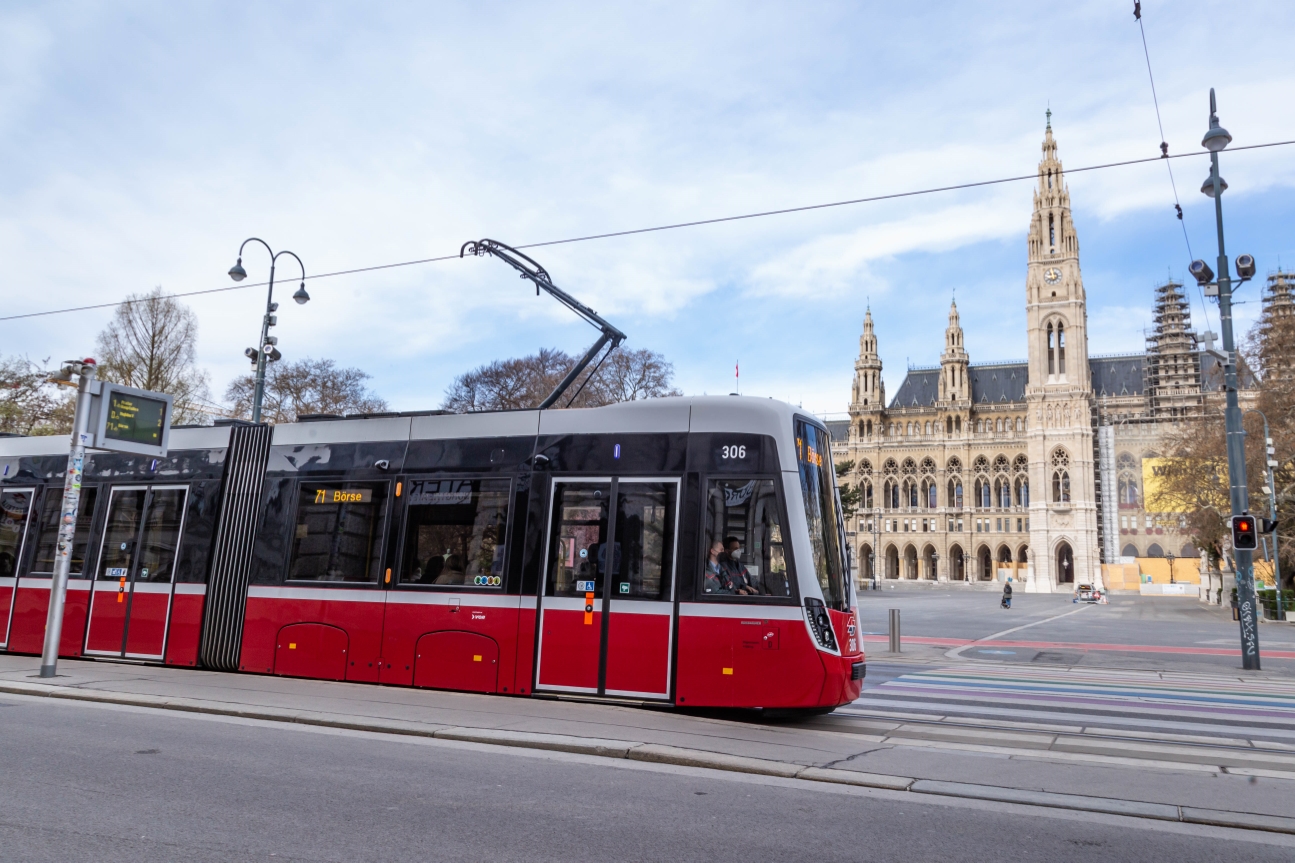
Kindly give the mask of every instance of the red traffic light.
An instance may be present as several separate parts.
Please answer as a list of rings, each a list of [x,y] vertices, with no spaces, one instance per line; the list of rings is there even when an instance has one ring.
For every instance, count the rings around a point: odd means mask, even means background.
[[[1250,515],[1239,515],[1231,517],[1232,545],[1235,550],[1256,550],[1258,543],[1258,532],[1256,518]]]

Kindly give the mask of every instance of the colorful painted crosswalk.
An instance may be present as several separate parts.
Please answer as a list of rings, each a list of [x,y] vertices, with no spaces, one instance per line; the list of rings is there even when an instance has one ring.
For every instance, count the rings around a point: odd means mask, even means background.
[[[1284,740],[1295,746],[1295,681],[1146,671],[1038,668],[978,664],[911,671],[865,691],[859,700],[837,711],[838,715],[903,715],[919,718],[963,719],[972,722],[1032,723],[1078,729],[1125,729],[1149,732]]]

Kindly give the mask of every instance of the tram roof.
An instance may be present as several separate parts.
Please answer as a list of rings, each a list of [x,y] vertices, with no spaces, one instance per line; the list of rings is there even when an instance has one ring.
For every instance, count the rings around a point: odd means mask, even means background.
[[[274,425],[271,444],[293,446],[400,440],[436,440],[493,437],[519,437],[568,434],[728,432],[771,435],[778,441],[784,464],[794,464],[793,419],[799,417],[822,423],[810,414],[779,400],[746,396],[691,396],[657,398],[625,402],[594,408],[481,412],[458,414],[433,412],[345,417],[312,417],[306,421]],[[63,435],[0,438],[0,457],[56,455],[68,452],[69,439]],[[214,449],[228,446],[230,426],[172,428],[170,450]]]

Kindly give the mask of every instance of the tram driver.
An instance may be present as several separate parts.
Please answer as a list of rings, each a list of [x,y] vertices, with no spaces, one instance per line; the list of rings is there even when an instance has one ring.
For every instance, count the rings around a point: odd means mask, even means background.
[[[722,566],[725,568],[732,593],[742,595],[755,595],[759,593],[746,566],[741,563],[742,549],[741,540],[733,536],[727,536],[724,542],[727,553],[721,560]]]

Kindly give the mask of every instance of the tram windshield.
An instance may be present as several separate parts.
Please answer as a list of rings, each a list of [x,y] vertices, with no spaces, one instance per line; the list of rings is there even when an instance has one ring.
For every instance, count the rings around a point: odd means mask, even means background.
[[[796,425],[796,441],[798,465],[809,533],[813,568],[827,605],[843,611],[846,607],[844,577],[843,538],[840,533],[830,451],[830,439],[825,431],[811,424],[798,421]]]

